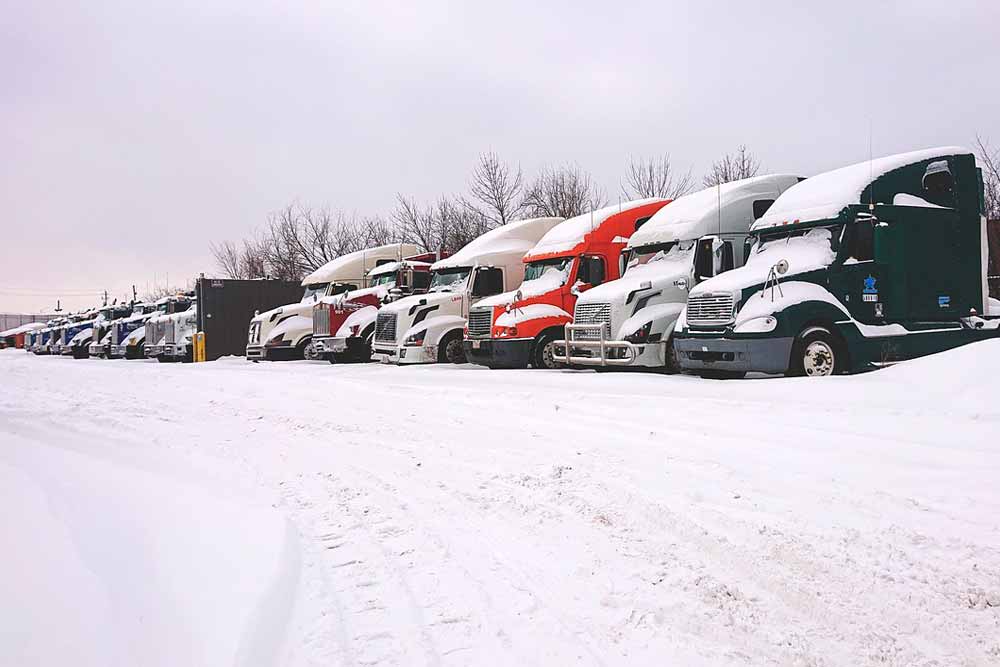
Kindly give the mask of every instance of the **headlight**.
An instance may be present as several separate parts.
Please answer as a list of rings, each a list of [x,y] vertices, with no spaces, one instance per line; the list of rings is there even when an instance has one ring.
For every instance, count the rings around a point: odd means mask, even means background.
[[[412,334],[406,338],[404,342],[404,346],[422,346],[425,340],[426,330],[422,330],[422,331]]]
[[[750,319],[743,322],[734,327],[734,333],[767,333],[775,330],[777,323],[776,317],[770,316],[763,316]]]
[[[651,329],[652,321],[649,321],[633,333],[625,336],[625,340],[631,343],[637,344],[638,343],[647,343]]]

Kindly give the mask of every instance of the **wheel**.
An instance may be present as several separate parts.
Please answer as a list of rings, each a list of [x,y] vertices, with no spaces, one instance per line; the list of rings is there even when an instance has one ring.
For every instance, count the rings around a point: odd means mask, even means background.
[[[665,363],[662,372],[666,374],[675,374],[680,373],[681,370],[678,356],[674,347],[672,337],[667,340],[665,344],[664,357]]]
[[[313,361],[320,360],[321,358],[319,351],[313,343],[312,339],[310,338],[303,348],[302,353],[305,360]]]
[[[445,337],[439,345],[438,361],[443,363],[446,362],[457,364],[465,363],[466,359],[463,347],[463,342],[461,334],[456,332]]]
[[[532,368],[558,369],[562,366],[554,360],[554,351],[556,336],[553,332],[548,332],[541,335],[535,345],[532,356]]]
[[[826,329],[813,327],[800,336],[793,348],[788,375],[793,376],[822,377],[833,375],[841,372],[846,366],[846,355],[838,338]]]
[[[745,377],[747,373],[746,371],[704,370],[703,370],[698,373],[701,378],[708,379],[717,379],[721,380],[730,379],[741,379]]]

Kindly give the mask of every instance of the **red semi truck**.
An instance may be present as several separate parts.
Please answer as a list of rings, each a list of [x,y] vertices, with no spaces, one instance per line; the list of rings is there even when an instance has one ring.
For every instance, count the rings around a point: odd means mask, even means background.
[[[671,200],[650,198],[610,206],[569,219],[555,226],[524,257],[525,279],[517,290],[484,299],[470,309],[464,344],[465,357],[472,362],[494,368],[554,368],[553,347],[556,340],[564,338],[564,326],[572,321],[577,294],[606,281],[618,279],[623,271],[621,252],[632,233]]]

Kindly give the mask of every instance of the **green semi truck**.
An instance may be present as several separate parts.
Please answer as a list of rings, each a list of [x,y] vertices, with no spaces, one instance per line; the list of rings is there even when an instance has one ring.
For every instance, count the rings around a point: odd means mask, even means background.
[[[708,377],[741,377],[748,372],[817,376],[862,371],[1000,335],[1000,302],[989,297],[987,285],[988,250],[982,176],[972,153],[962,148],[944,147],[879,158],[815,176],[790,187],[752,227],[743,267],[705,280],[692,289],[674,332],[675,348],[681,368]]]

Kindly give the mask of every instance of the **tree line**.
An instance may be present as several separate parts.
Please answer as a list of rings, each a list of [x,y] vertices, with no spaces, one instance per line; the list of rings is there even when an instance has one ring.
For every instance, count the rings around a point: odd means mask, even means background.
[[[466,191],[423,202],[397,192],[394,207],[387,216],[353,214],[324,207],[313,207],[297,201],[267,216],[264,225],[242,240],[215,243],[210,247],[217,265],[224,275],[235,280],[269,277],[296,281],[336,257],[368,247],[399,242],[411,242],[430,250],[454,251],[489,230],[517,219],[548,216],[569,218],[608,204],[608,194],[585,169],[573,164],[544,167],[529,180],[518,165],[504,161],[494,151],[481,154],[470,175]],[[651,197],[677,198],[694,190],[698,182],[690,170],[681,173],[673,167],[669,154],[655,157],[630,159],[619,187],[622,200]],[[707,186],[757,175],[761,162],[743,145],[716,161],[700,183]]]

